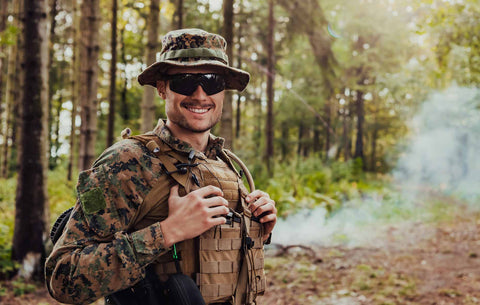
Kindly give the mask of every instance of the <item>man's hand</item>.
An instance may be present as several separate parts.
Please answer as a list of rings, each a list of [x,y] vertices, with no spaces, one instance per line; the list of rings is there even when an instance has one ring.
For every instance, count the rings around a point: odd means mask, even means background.
[[[227,200],[223,198],[223,193],[218,187],[210,186],[203,187],[191,192],[183,197],[180,197],[178,191],[179,186],[177,185],[171,188],[168,201],[169,207],[169,214],[167,218],[161,222],[161,227],[164,237],[166,247],[169,247],[178,242],[196,237],[203,233],[215,225],[220,225],[226,223],[226,217],[219,217],[227,214],[229,210]]]
[[[264,224],[265,234],[263,237],[263,241],[267,240],[269,235],[272,231],[276,223],[277,219],[277,210],[275,206],[275,201],[271,199],[268,194],[264,192],[259,190],[255,190],[255,191],[246,196],[246,202],[249,204],[248,207],[251,211],[253,215],[257,217],[263,214],[263,215],[260,219],[260,223]]]

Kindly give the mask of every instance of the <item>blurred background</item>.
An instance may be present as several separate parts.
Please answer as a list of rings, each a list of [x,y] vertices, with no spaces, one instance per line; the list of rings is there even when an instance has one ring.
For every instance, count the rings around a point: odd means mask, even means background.
[[[225,138],[228,145],[250,166],[258,188],[267,191],[277,203],[280,219],[274,233],[272,246],[268,246],[266,264],[269,289],[260,304],[480,304],[480,235],[480,201],[480,3],[476,0],[195,0],[47,0],[0,0],[0,299],[3,304],[57,304],[43,288],[42,262],[52,245],[48,241],[49,229],[59,214],[76,203],[75,187],[79,171],[87,169],[105,148],[120,139],[120,132],[128,126],[135,135],[152,129],[159,118],[164,118],[164,103],[151,88],[140,87],[135,77],[154,61],[161,48],[161,37],[170,30],[181,28],[200,28],[226,37],[231,65],[249,71],[252,79],[246,91],[226,93],[222,122],[212,132]]]

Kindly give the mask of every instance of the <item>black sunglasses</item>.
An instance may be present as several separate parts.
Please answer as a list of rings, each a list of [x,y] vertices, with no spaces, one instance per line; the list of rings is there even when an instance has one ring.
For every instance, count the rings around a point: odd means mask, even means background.
[[[204,92],[208,95],[212,95],[220,92],[225,90],[225,80],[223,76],[224,75],[213,73],[197,74],[189,73],[184,74],[178,74],[168,75],[164,78],[169,81],[169,86],[170,90],[179,94],[190,96],[195,92],[199,85],[203,88]]]

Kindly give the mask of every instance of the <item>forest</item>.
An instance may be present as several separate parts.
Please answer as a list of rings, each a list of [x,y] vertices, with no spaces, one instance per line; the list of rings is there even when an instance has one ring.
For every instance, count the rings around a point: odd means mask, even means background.
[[[136,76],[158,58],[162,36],[172,29],[197,28],[222,35],[227,41],[230,65],[248,71],[252,77],[245,92],[226,91],[221,122],[213,130],[249,167],[258,189],[265,190],[276,202],[279,218],[265,262],[269,287],[260,304],[480,304],[480,261],[480,191],[480,3],[476,0],[155,0],[0,0],[0,219],[0,303],[5,304],[56,304],[44,287],[43,263],[52,247],[48,233],[57,216],[75,204],[78,173],[89,168],[102,151],[121,139],[121,131],[128,127],[137,135],[152,130],[158,119],[165,118],[165,103],[152,87],[141,87]]]

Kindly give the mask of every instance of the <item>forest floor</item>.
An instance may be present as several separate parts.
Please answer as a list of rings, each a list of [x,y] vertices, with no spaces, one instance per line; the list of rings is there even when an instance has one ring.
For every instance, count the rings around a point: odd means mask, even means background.
[[[291,246],[272,245],[267,251],[266,262],[268,289],[264,296],[258,299],[258,304],[273,305],[303,305],[307,304],[324,305],[352,305],[375,304],[381,305],[400,304],[442,305],[453,304],[480,304],[480,215],[465,208],[447,221],[427,223],[418,223],[406,222],[365,229],[365,233],[375,235],[374,242],[357,247],[336,246],[332,247],[324,247],[307,245]],[[15,287],[11,282],[0,282],[2,294],[0,303],[6,305],[39,304],[37,305],[60,304],[52,300],[44,287],[36,287],[33,292],[25,293],[19,296],[14,296],[14,288],[18,291],[17,283]],[[97,301],[97,305],[103,304],[103,301]]]

